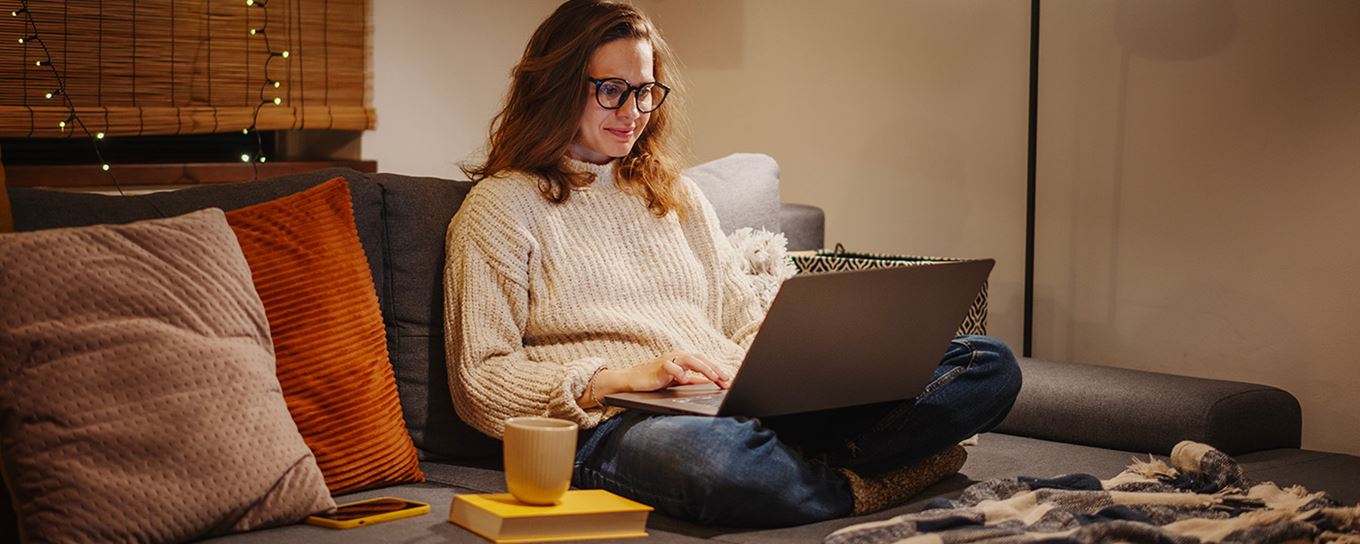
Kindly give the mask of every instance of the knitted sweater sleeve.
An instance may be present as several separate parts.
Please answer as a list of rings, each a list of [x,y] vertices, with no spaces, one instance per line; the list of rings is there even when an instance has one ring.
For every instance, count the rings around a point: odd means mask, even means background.
[[[538,244],[511,208],[491,201],[474,190],[451,221],[446,238],[445,287],[445,328],[449,388],[459,417],[480,431],[496,438],[503,436],[505,420],[510,417],[538,415],[572,420],[587,429],[600,423],[601,410],[583,411],[576,402],[593,372],[604,364],[604,358],[590,357],[572,361],[537,361],[530,358],[524,347],[524,333],[528,319],[530,294],[529,267]]]
[[[696,184],[687,177],[682,177],[682,182],[687,192],[688,216],[685,221],[687,233],[694,240],[692,244],[700,258],[710,269],[710,273],[718,287],[722,332],[745,350],[749,348],[765,316],[765,309],[752,282],[752,276],[741,267],[741,258],[722,229],[714,208]]]

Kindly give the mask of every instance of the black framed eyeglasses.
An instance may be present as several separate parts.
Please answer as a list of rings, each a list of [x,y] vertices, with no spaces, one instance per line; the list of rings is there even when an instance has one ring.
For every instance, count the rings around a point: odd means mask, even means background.
[[[621,108],[626,102],[630,94],[634,97],[637,108],[640,113],[649,113],[659,108],[670,92],[670,88],[660,82],[650,82],[635,86],[630,85],[627,80],[620,78],[613,78],[599,79],[591,78],[590,80],[595,86],[595,96],[598,104],[605,109],[613,110]]]

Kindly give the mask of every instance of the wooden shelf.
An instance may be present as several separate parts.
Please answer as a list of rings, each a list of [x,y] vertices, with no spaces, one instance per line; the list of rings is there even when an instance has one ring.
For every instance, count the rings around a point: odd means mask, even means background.
[[[258,169],[248,163],[116,164],[111,166],[119,184],[126,187],[200,185],[238,182],[299,173],[330,167],[346,167],[365,173],[377,173],[377,162],[370,160],[330,160],[332,161],[274,162],[258,165]],[[109,176],[96,165],[8,165],[4,167],[8,186],[15,187],[86,188],[113,186]]]

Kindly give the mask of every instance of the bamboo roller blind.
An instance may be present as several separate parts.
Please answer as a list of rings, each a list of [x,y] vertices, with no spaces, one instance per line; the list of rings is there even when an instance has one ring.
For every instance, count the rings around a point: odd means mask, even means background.
[[[57,128],[71,114],[60,97],[44,98],[61,85],[49,68],[34,65],[49,56],[79,116],[89,130],[119,136],[238,132],[251,126],[260,103],[257,130],[307,129],[364,130],[375,128],[376,117],[371,105],[369,0],[268,0],[267,9],[247,6],[245,0],[28,0],[27,5],[42,42],[17,40],[34,34],[24,14],[10,16],[22,4],[16,0],[0,0],[0,137],[85,137],[79,127]],[[270,48],[262,35],[249,35],[250,28],[265,28]],[[266,84],[266,61],[270,79],[281,81],[278,89]],[[288,58],[270,55],[287,50]]]

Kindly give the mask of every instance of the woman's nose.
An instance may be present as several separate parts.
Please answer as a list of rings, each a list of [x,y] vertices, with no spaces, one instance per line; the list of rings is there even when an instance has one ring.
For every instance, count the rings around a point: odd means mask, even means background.
[[[636,94],[631,94],[626,97],[622,105],[615,110],[616,116],[631,120],[641,116],[642,114],[638,108],[638,104],[636,98]]]

